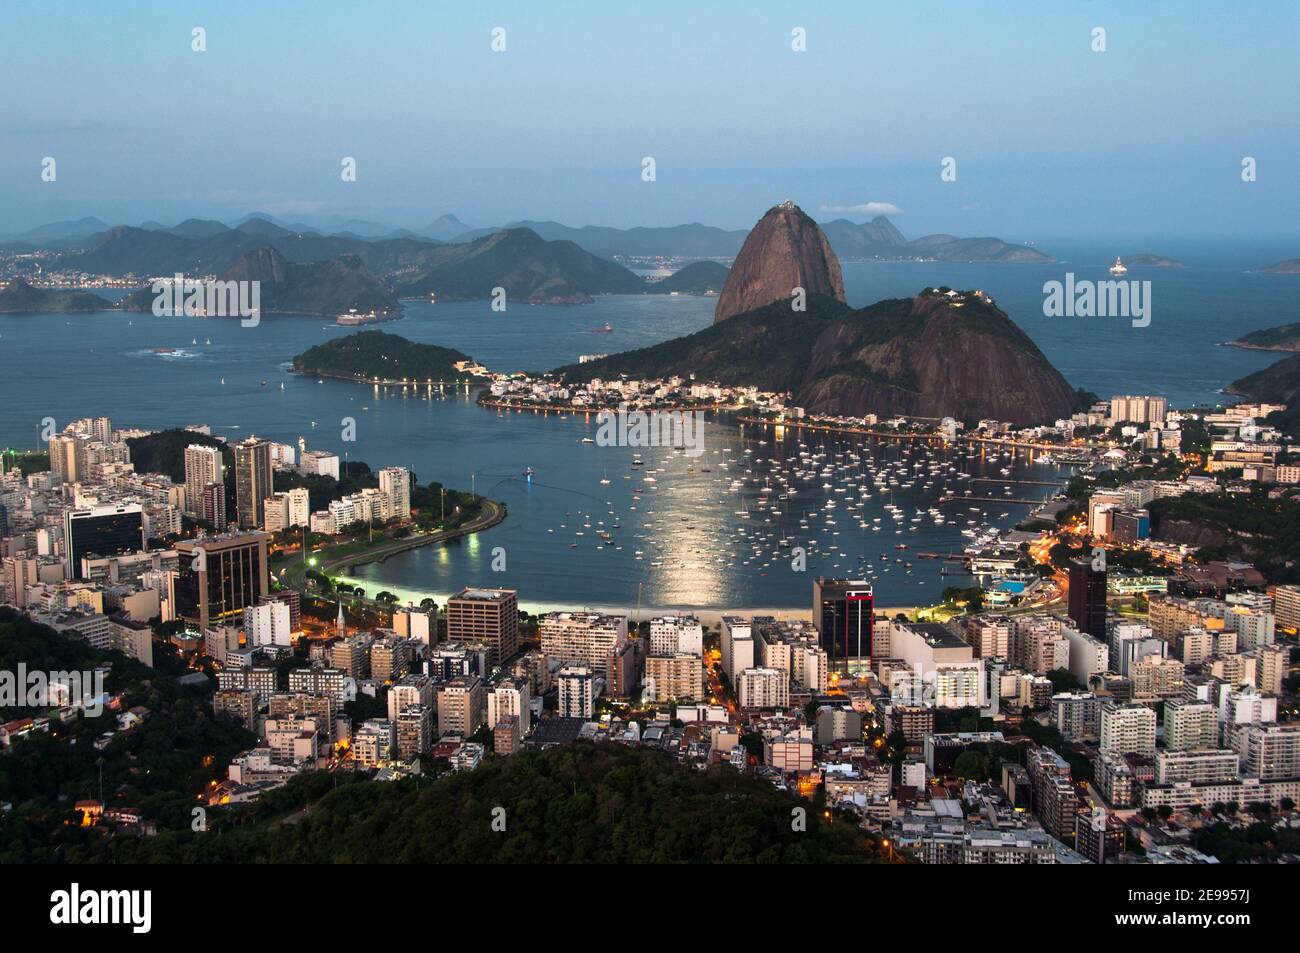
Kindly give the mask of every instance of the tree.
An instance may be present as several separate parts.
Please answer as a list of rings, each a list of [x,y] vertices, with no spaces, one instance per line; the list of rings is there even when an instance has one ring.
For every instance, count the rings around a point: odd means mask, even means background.
[[[959,755],[954,763],[953,771],[959,778],[981,782],[987,780],[987,773],[988,759],[984,753],[974,750],[966,750]]]
[[[1168,822],[1173,814],[1173,808],[1168,805],[1162,805],[1157,809],[1157,813],[1162,821]]]

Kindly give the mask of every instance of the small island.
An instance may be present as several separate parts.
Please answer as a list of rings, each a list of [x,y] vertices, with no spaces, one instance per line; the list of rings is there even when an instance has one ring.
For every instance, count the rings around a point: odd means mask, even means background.
[[[1294,258],[1278,262],[1269,266],[1258,269],[1261,273],[1273,274],[1292,275],[1300,274],[1300,258]]]
[[[21,278],[13,278],[0,287],[0,313],[84,313],[112,310],[113,304],[107,300],[91,293],[76,290],[50,289],[33,286]]]
[[[292,359],[292,373],[371,383],[439,383],[466,380],[475,376],[476,365],[470,357],[457,350],[412,342],[398,335],[375,330],[359,332],[315,346]]]
[[[1300,322],[1250,332],[1239,339],[1225,342],[1225,346],[1272,351],[1300,351]]]
[[[1142,267],[1161,268],[1180,268],[1185,265],[1182,261],[1150,253],[1137,253],[1129,255],[1124,255],[1120,258],[1128,268]]]
[[[701,295],[720,294],[729,272],[727,267],[715,261],[703,260],[690,263],[662,280],[647,284],[648,293],[691,295]]]

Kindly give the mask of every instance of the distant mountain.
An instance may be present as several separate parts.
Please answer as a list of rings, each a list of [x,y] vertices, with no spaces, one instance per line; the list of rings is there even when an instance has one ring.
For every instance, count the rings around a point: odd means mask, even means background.
[[[497,287],[505,287],[509,299],[528,302],[581,303],[601,293],[641,293],[646,284],[628,269],[596,257],[569,242],[545,242],[529,230],[511,230],[462,244],[439,244],[429,239],[396,238],[377,240],[292,232],[265,219],[251,218],[236,229],[226,229],[200,238],[120,226],[100,234],[89,248],[61,255],[59,265],[94,273],[164,276],[180,273],[190,276],[218,275],[235,266],[241,257],[266,246],[275,249],[286,261],[307,264],[355,256],[370,274],[391,284],[404,296],[427,296],[431,291],[446,299],[485,298]],[[186,224],[191,232],[213,231],[201,225]]]
[[[642,279],[624,267],[596,257],[569,241],[546,241],[529,229],[508,229],[468,243],[434,246],[425,257],[425,264],[419,274],[399,280],[395,288],[402,297],[435,294],[439,300],[490,298],[495,287],[505,288],[507,299],[532,303],[587,303],[594,294],[640,293],[646,289]]]
[[[273,247],[259,247],[242,256],[219,276],[220,281],[259,281],[261,314],[315,314],[332,317],[353,309],[362,312],[374,310],[400,312],[400,305],[393,293],[380,281],[368,272],[359,258],[346,255],[330,260],[307,263],[290,262]],[[154,295],[151,287],[143,287],[122,300],[120,307],[128,311],[147,311],[153,308]]]
[[[453,214],[444,214],[418,232],[418,234],[443,242],[450,242],[470,232],[470,228],[462,222]]]
[[[40,245],[61,240],[86,238],[110,228],[108,224],[95,217],[88,217],[76,220],[51,223],[34,228],[15,236],[15,240],[35,245]]]
[[[749,233],[728,275],[714,314],[715,323],[778,301],[784,301],[789,307],[795,288],[802,288],[805,295],[825,295],[844,303],[845,295],[840,264],[825,235],[816,223],[792,202],[785,202],[768,210]]]
[[[505,227],[529,228],[547,240],[570,240],[596,255],[607,257],[644,258],[728,258],[737,255],[748,233],[743,230],[726,230],[697,223],[668,227],[643,227],[624,229],[596,226],[570,227],[555,221],[514,221]],[[929,235],[909,242],[887,217],[880,216],[859,225],[843,218],[820,224],[832,248],[840,259],[875,259],[890,260],[931,259],[953,261],[1046,262],[1054,259],[1028,246],[1010,244],[995,238],[964,239],[949,235]],[[459,241],[483,237],[500,229],[482,228],[460,234]]]
[[[1292,275],[1296,274],[1300,274],[1300,257],[1279,262],[1258,270],[1264,273]]]
[[[907,240],[885,216],[878,216],[869,223],[858,224],[842,219],[821,223],[821,227],[836,254],[842,258],[878,258],[896,254],[907,245]]]
[[[1225,342],[1227,346],[1274,351],[1300,351],[1300,322],[1251,332],[1236,340]]]
[[[1281,360],[1261,370],[1233,382],[1224,389],[1227,394],[1244,397],[1248,402],[1285,404],[1288,410],[1269,416],[1268,422],[1282,429],[1294,439],[1300,439],[1300,353]]]
[[[360,219],[348,219],[336,230],[331,230],[331,234],[339,234],[344,233],[366,239],[371,239],[389,236],[394,231],[391,226],[376,222]]]
[[[204,238],[219,234],[230,230],[228,226],[219,221],[190,218],[168,230],[174,234],[192,238]]]
[[[454,363],[471,360],[467,355],[452,349],[412,342],[400,336],[376,330],[359,332],[315,346],[293,358],[292,369],[296,373],[369,381],[378,378],[382,380],[445,381],[466,378],[466,374],[455,369]]]
[[[88,292],[59,290],[34,287],[21,278],[10,279],[6,287],[0,289],[0,313],[67,313],[105,311],[113,309],[113,303]]]
[[[258,217],[248,219],[236,227],[236,231],[265,238],[270,237],[278,238],[293,235],[293,231],[269,220]]]
[[[685,338],[556,370],[571,382],[594,378],[694,376],[702,380],[792,393],[794,403],[812,412],[855,416],[864,414],[954,417],[968,422],[988,417],[1025,425],[1053,421],[1079,408],[1079,396],[1024,332],[985,296],[932,289],[914,298],[886,300],[856,311],[832,296],[812,296],[805,312],[794,312],[785,300],[719,322]]]
[[[646,292],[653,293],[700,295],[721,293],[730,270],[725,266],[715,261],[696,261],[685,266],[666,278],[656,282],[647,282]]]

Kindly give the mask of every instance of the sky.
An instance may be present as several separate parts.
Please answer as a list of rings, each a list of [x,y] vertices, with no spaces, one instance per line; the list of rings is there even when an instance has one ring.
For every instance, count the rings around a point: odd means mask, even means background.
[[[449,211],[473,227],[529,219],[625,227],[693,222],[748,229],[770,205],[791,198],[816,218],[864,219],[883,207],[909,237],[939,231],[1020,241],[1105,235],[1288,236],[1300,215],[1300,67],[1294,53],[1300,10],[1295,2],[1196,2],[821,0],[817,2],[538,0],[527,2],[244,2],[8,1],[0,48],[0,234],[92,214],[113,224],[204,217],[232,220],[255,210],[309,225],[357,218],[417,229]],[[356,159],[356,181],[342,181],[342,158]],[[44,157],[56,159],[56,181],[41,181]],[[956,159],[956,180],[940,177],[944,157]],[[1256,181],[1242,182],[1244,157],[1256,162]],[[194,28],[205,30],[206,51],[192,50]],[[654,158],[654,181],[643,181],[643,158]],[[504,29],[505,51],[491,49],[497,27]],[[804,30],[806,50],[792,49],[794,30]],[[1094,51],[1096,28],[1105,30],[1105,52]]]

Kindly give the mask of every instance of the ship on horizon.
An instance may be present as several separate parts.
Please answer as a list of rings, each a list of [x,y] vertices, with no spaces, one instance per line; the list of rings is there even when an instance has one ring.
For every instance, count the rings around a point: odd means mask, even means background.
[[[1110,266],[1109,271],[1112,276],[1121,276],[1126,274],[1128,270],[1118,255],[1114,263]]]

